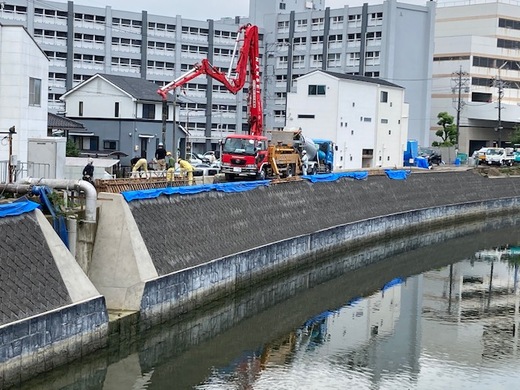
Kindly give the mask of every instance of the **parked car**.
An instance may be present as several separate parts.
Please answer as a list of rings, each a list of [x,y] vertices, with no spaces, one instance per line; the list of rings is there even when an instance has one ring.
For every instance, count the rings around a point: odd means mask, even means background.
[[[194,166],[199,164],[203,164],[203,161],[199,158],[198,158],[196,154],[192,153],[186,153],[186,160],[190,162],[190,164]]]
[[[473,157],[476,163],[476,165],[479,165],[486,164],[486,153],[492,148],[486,147],[484,147],[478,150],[473,153]]]
[[[437,151],[433,149],[429,148],[421,148],[419,151],[419,156],[426,158],[429,166],[434,165],[432,164],[438,165],[443,164],[442,155]]]
[[[205,152],[204,155],[202,155],[208,159],[210,163],[214,163],[217,159],[217,152],[213,151],[209,151]]]
[[[515,163],[515,158],[513,154],[513,150],[510,148],[505,149],[503,148],[489,148],[486,154],[486,161],[487,165],[492,165],[505,166],[503,165],[511,166]]]
[[[213,167],[208,164],[199,164],[195,166],[194,167],[195,171],[194,172],[194,176],[213,176],[219,173],[220,169],[219,167]]]

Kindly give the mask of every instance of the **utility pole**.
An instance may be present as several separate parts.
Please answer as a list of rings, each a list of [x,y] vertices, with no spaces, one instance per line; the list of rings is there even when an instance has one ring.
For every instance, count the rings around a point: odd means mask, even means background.
[[[497,122],[498,147],[501,147],[501,132],[503,128],[502,126],[501,117],[502,106],[503,88],[503,83],[499,74],[498,82],[497,80],[498,96],[498,124]]]
[[[469,82],[469,77],[467,72],[463,72],[460,65],[459,71],[452,74],[452,92],[457,93],[457,97],[454,101],[454,107],[456,110],[456,131],[455,144],[456,148],[459,148],[460,122],[460,117],[461,111],[465,103],[462,99],[462,89],[465,92],[470,91],[468,86]]]
[[[502,103],[504,84],[501,78],[500,72],[502,68],[508,64],[508,61],[505,61],[498,69],[498,77],[495,81],[495,85],[498,89],[498,118],[496,131],[497,133],[498,143],[497,147],[501,147],[501,132],[503,128],[501,119]]]
[[[11,126],[13,127],[10,127],[8,132],[0,132],[0,134],[7,134],[7,137],[3,137],[5,138],[3,139],[8,138],[8,173],[7,171],[8,179],[7,177],[8,181],[9,184],[13,182],[13,175],[14,167],[12,162],[13,158],[12,143],[12,138],[13,134],[16,134],[16,131],[15,126]]]

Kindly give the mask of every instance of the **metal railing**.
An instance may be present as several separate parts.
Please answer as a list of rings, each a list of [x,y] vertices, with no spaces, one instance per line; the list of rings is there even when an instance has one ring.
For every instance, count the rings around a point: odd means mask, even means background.
[[[17,181],[21,179],[29,177],[46,178],[50,178],[50,164],[46,163],[21,162],[19,161],[16,165],[12,166],[11,181],[9,175],[9,164],[7,160],[2,160],[4,161],[0,161],[0,183],[3,184]]]

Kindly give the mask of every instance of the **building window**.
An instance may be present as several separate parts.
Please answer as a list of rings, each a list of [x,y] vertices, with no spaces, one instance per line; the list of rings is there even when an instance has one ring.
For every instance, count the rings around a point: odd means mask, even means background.
[[[381,119],[381,123],[384,124],[388,124],[388,119]]]
[[[80,101],[78,107],[78,116],[83,116],[83,110],[84,106],[83,101]]]
[[[325,94],[325,85],[309,85],[308,88],[308,94],[309,96],[322,95],[324,96]]]
[[[314,119],[315,117],[315,115],[313,114],[298,114],[298,119]]]
[[[286,4],[284,3],[280,3],[279,5],[279,9],[281,10],[285,10],[286,8]]]
[[[116,150],[117,148],[117,141],[115,140],[104,140],[103,143],[103,148],[106,150]]]
[[[120,115],[120,104],[119,102],[115,102],[114,112],[114,116],[117,117],[121,116]]]
[[[142,118],[145,119],[155,119],[155,105],[153,104],[143,104],[142,114]]]
[[[388,92],[386,91],[381,91],[380,96],[380,102],[385,103],[389,102],[388,101]]]
[[[29,80],[29,105],[32,106],[41,106],[41,79],[31,78]]]

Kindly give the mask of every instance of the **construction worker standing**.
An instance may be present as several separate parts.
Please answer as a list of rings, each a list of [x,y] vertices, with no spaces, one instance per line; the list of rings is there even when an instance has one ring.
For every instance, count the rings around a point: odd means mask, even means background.
[[[182,173],[187,173],[188,179],[188,184],[191,185],[193,184],[193,173],[194,169],[192,165],[187,161],[182,159],[179,156],[178,161],[179,165]]]
[[[307,153],[304,149],[302,152],[301,163],[302,161],[302,171],[303,175],[307,175],[308,169],[308,163],[309,159],[308,158]]]

